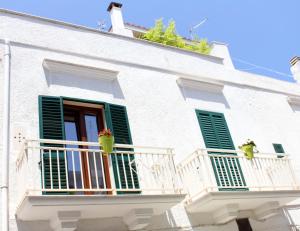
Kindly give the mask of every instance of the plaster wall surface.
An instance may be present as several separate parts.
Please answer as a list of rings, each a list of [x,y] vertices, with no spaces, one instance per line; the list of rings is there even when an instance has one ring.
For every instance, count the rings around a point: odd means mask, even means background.
[[[3,91],[3,77],[2,79],[3,73],[3,64],[2,60],[3,54],[3,47],[4,46],[0,45],[0,77],[1,75],[0,80],[0,114],[0,131],[2,131],[2,124],[3,104],[3,94],[1,94]],[[0,137],[1,142],[0,145],[0,161],[2,158],[2,134],[1,132]],[[2,200],[0,200],[0,219],[2,216]],[[0,169],[0,178],[2,181],[2,166]]]
[[[11,118],[10,188],[10,206],[11,230],[50,230],[46,223],[15,223],[15,212],[23,192],[20,192],[20,186],[16,182],[15,162],[21,146],[13,137],[18,132],[28,139],[39,139],[38,95],[62,96],[108,102],[126,106],[134,145],[148,146],[171,147],[175,149],[177,163],[198,148],[205,147],[194,109],[200,109],[224,113],[236,148],[249,138],[256,142],[259,151],[274,153],[272,143],[281,143],[286,152],[293,157],[298,178],[300,174],[298,147],[300,134],[300,109],[287,102],[287,95],[300,95],[300,89],[298,85],[225,68],[221,59],[209,56],[199,55],[130,38],[112,35],[15,14],[10,14],[5,11],[0,11],[0,43],[5,37],[11,41]],[[98,77],[79,75],[75,72],[50,72],[43,65],[46,59],[119,72],[116,79],[111,81]],[[154,218],[148,230],[168,230],[182,230],[193,225],[190,217],[182,206],[178,205],[165,214]],[[223,91],[213,92],[179,86],[176,81],[180,77],[218,81],[225,85]],[[238,230],[234,221],[222,226],[210,226],[194,228],[192,230]],[[273,219],[263,222],[251,221],[254,230],[271,230],[270,224],[275,224]],[[82,221],[79,230],[93,230],[98,221],[91,222]],[[287,226],[283,216],[278,216],[278,226],[272,230],[284,230]],[[35,170],[33,177],[27,180],[33,183],[39,180],[39,173]],[[2,117],[2,97],[0,93],[0,120]],[[0,61],[0,73],[3,77],[3,67]],[[121,222],[119,230],[126,229]],[[0,89],[3,85],[1,82],[3,78],[0,78]],[[35,156],[36,164],[40,156]],[[4,50],[1,42],[0,51]]]

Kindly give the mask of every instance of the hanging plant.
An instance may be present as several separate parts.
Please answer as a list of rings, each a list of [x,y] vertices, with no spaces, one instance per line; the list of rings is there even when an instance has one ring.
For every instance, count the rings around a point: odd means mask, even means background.
[[[104,129],[99,133],[98,138],[99,144],[101,145],[104,153],[111,153],[113,151],[114,141],[114,137],[111,132],[110,129]]]
[[[254,157],[254,147],[256,147],[256,145],[253,140],[248,139],[246,143],[245,143],[238,147],[244,152],[245,157],[249,160],[253,159]]]

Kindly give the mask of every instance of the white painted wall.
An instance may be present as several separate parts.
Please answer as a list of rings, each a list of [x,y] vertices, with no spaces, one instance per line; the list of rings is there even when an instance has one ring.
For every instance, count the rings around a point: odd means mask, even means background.
[[[3,93],[3,76],[4,76],[3,69],[3,64],[2,60],[4,52],[4,47],[1,43],[0,48],[0,77],[0,95],[0,120],[1,122],[2,121],[3,115],[3,94],[2,95],[1,93]],[[0,145],[0,159],[2,162],[2,142]],[[2,200],[0,200],[0,217],[2,217]],[[2,127],[3,125],[0,121],[0,127],[0,131],[2,131]],[[2,179],[2,172],[0,169],[0,179]],[[2,141],[2,134],[1,132],[0,138]],[[1,231],[1,227],[0,229]]]
[[[217,42],[212,42],[212,49],[210,53],[212,55],[218,57],[223,58],[223,63],[226,68],[231,69],[235,69],[232,61],[228,47],[228,45],[223,43]]]
[[[286,151],[292,155],[295,164],[300,162],[298,147],[300,132],[300,109],[287,103],[287,95],[300,95],[300,87],[295,84],[280,81],[234,70],[230,70],[222,65],[221,59],[166,47],[135,39],[106,34],[92,30],[21,15],[0,11],[0,39],[9,38],[12,42],[12,83],[11,126],[12,132],[21,130],[26,138],[39,138],[38,117],[38,95],[55,95],[103,101],[126,105],[134,144],[139,145],[175,147],[177,163],[197,148],[204,145],[195,112],[196,108],[224,113],[236,147],[249,138],[254,140],[261,152],[274,152],[272,142],[281,143]],[[117,80],[111,82],[101,79],[84,77],[73,74],[60,74],[50,75],[42,66],[44,59],[49,59],[110,70],[119,72]],[[18,185],[15,184],[15,161],[19,148],[11,136],[12,149],[10,163],[10,214],[12,226],[11,230],[47,230],[47,226],[24,224],[19,224],[17,229],[14,215],[17,204]],[[159,228],[157,224],[165,224],[164,228],[172,225],[182,227],[194,225],[182,206],[178,205],[168,213],[154,219],[150,227]],[[179,87],[176,81],[179,77],[192,78],[196,80],[205,78],[223,83],[225,86],[222,92],[215,93]],[[193,230],[237,230],[235,221],[223,226],[198,227]],[[265,230],[265,225],[273,224],[275,220],[268,220],[263,224],[251,220],[254,230]],[[285,221],[281,215],[281,220],[277,226],[278,230],[287,230]],[[300,168],[296,166],[298,171],[300,177]],[[0,88],[3,86],[0,77]],[[83,227],[79,230],[90,230]],[[4,49],[1,42],[0,50]],[[164,223],[156,222],[163,219]],[[2,77],[2,65],[0,71]],[[173,222],[170,217],[172,213]]]

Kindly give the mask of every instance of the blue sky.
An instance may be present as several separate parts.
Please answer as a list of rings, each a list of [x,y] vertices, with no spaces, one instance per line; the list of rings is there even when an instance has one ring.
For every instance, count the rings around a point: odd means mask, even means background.
[[[151,27],[156,19],[163,17],[166,23],[170,19],[175,19],[178,33],[189,38],[189,28],[195,25],[205,18],[209,19],[195,31],[198,36],[206,38],[210,41],[220,41],[229,44],[230,51],[236,67],[244,70],[265,75],[284,80],[291,81],[289,61],[292,56],[300,55],[300,29],[299,25],[300,19],[300,0],[208,0],[204,1],[198,0],[187,0],[183,1],[175,0],[171,1],[167,0],[139,0],[120,0],[119,2],[123,3],[123,13],[125,21],[148,27]],[[9,9],[28,13],[44,17],[56,19],[68,22],[96,28],[98,21],[105,20],[108,29],[110,25],[110,21],[108,13],[106,9],[110,1],[96,0],[14,0],[0,0],[0,8]],[[237,60],[242,60],[254,64],[278,71],[288,75],[283,75],[272,72],[243,63]]]

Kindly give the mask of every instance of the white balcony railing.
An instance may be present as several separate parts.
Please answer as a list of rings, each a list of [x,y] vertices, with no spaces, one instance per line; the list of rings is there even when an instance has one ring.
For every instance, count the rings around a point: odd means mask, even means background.
[[[139,147],[130,145],[115,145],[114,152],[106,156],[97,143],[51,140],[29,140],[24,143],[24,147],[17,160],[17,183],[20,193],[20,197],[27,193],[34,193],[39,195],[46,194],[103,194],[110,195],[123,193],[154,194],[175,194],[180,193],[177,182],[177,176],[173,158],[173,150],[169,148],[143,147]]]
[[[264,153],[255,154],[255,157],[251,160],[246,159],[243,152],[234,150],[206,149],[198,149],[177,166],[178,173],[188,194],[189,200],[193,200],[202,196],[209,192],[245,190],[245,191],[288,190],[299,189],[296,181],[294,172],[288,155],[280,156],[273,154],[262,154]]]
[[[300,231],[300,225],[290,225],[290,230],[293,231]]]

